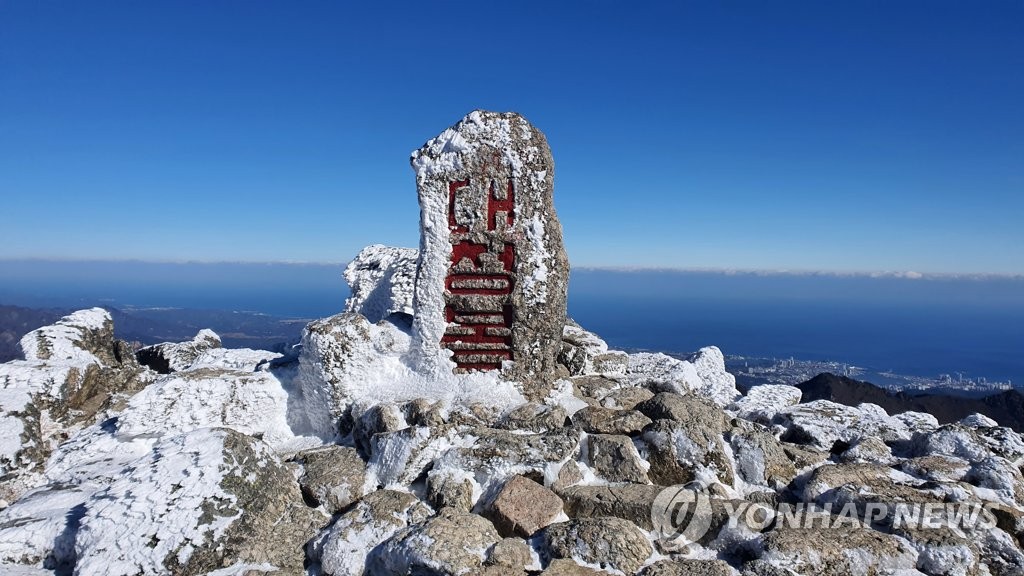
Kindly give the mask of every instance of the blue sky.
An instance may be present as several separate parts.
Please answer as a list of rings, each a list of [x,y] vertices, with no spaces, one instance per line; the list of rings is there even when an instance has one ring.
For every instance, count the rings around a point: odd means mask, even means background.
[[[1024,2],[1018,2],[522,2],[347,3],[339,2],[0,2],[0,258],[59,258],[346,262],[365,244],[417,245],[418,210],[408,153],[474,108],[519,111],[547,134],[556,160],[556,202],[573,265],[764,269],[859,270],[1024,274]]]

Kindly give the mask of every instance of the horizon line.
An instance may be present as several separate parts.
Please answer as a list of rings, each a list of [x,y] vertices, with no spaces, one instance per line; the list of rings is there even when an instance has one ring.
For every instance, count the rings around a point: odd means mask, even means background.
[[[865,278],[888,278],[912,280],[947,279],[997,280],[1024,280],[1024,273],[984,272],[919,272],[911,270],[860,270],[776,268],[707,267],[619,265],[581,265],[569,267],[575,271],[631,273],[644,272],[713,274],[732,276],[805,276]],[[191,265],[257,265],[320,266],[346,266],[350,261],[270,260],[210,260],[188,259],[89,258],[25,257],[0,257],[0,264],[7,262],[78,263]]]

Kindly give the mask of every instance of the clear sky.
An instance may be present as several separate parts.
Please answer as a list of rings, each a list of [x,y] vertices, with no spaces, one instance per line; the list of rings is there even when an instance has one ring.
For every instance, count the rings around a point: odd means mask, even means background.
[[[475,108],[519,111],[547,134],[556,160],[556,202],[573,265],[947,272],[1024,273],[1024,2],[580,2],[242,2],[198,1],[50,2],[0,0],[0,257],[341,262],[369,243],[417,245],[418,207],[408,153]]]

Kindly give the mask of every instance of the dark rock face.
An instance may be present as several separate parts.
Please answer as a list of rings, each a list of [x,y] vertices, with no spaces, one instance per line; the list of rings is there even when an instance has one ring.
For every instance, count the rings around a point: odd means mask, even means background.
[[[544,135],[518,114],[476,111],[413,153],[421,211],[421,242],[415,289],[414,347],[421,363],[428,368],[445,369],[438,357],[438,345],[451,351],[456,370],[501,370],[507,379],[523,382],[527,396],[543,397],[555,374],[566,317],[566,295],[569,267],[553,202],[553,161]]]

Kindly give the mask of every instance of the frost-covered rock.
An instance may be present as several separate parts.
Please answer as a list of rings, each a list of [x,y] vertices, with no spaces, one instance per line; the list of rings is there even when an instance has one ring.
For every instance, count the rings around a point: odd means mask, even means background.
[[[649,464],[642,459],[629,436],[605,434],[591,434],[586,437],[584,459],[595,474],[610,482],[624,482],[646,484],[650,482],[647,473]]]
[[[628,355],[620,351],[609,350],[607,343],[597,335],[584,329],[569,319],[563,330],[561,349],[558,356],[559,363],[566,367],[571,375],[597,374],[614,375],[622,375],[626,370],[628,363]]]
[[[419,366],[428,373],[451,371],[453,364],[435,353],[444,336],[485,328],[485,324],[459,320],[458,316],[488,314],[496,316],[513,310],[511,321],[500,322],[512,338],[506,343],[513,363],[502,366],[506,378],[523,383],[525,394],[535,400],[545,397],[557,376],[557,361],[566,315],[566,297],[569,267],[562,241],[561,227],[553,205],[553,161],[544,135],[518,114],[477,110],[412,154],[421,212],[420,251],[415,286],[413,336],[413,352]],[[498,364],[490,354],[455,351],[455,360],[463,365]],[[449,274],[465,274],[461,289],[449,283]]]
[[[893,418],[903,424],[912,433],[921,433],[934,430],[939,427],[939,423],[935,416],[930,414],[912,411],[908,411],[894,415]]]
[[[415,278],[418,253],[417,249],[391,247],[377,244],[366,247],[349,263],[344,272],[344,276],[351,289],[351,295],[346,302],[346,312],[360,313],[373,324],[389,317],[393,314],[403,314],[412,317]]]
[[[209,329],[204,329],[199,331],[192,340],[178,343],[171,342],[145,347],[136,352],[136,356],[139,362],[162,374],[166,374],[187,369],[205,352],[222,348],[222,342],[219,336],[213,331]]]
[[[740,395],[735,386],[735,378],[725,370],[724,357],[719,349],[714,346],[703,348],[683,361],[661,353],[644,353],[630,354],[626,377],[633,384],[647,387],[654,391],[672,392],[684,395],[692,393],[709,400],[721,407],[729,405]]]
[[[728,408],[741,418],[768,425],[780,410],[799,404],[803,392],[795,386],[768,384],[752,387],[746,395],[732,403]]]
[[[997,427],[998,423],[994,420],[980,413],[975,413],[961,419],[958,423],[965,426],[975,428],[988,428]]]
[[[729,441],[732,450],[736,474],[745,482],[752,485],[781,489],[788,485],[794,478],[797,472],[795,467],[780,443],[766,428],[752,424],[744,429],[734,429],[730,435]]]
[[[339,423],[356,401],[367,407],[383,402],[399,403],[425,398],[451,405],[468,405],[477,401],[502,412],[526,401],[514,383],[499,380],[496,373],[428,373],[416,370],[409,358],[411,340],[407,328],[385,320],[374,324],[358,313],[344,313],[310,323],[304,332],[296,382],[304,412],[313,431],[325,439],[339,433]],[[443,356],[445,352],[438,347],[434,353]]]
[[[428,502],[436,509],[451,507],[464,512],[471,511],[480,495],[481,490],[472,473],[468,471],[449,469],[431,470],[427,475],[426,496]]]
[[[638,410],[619,410],[597,406],[588,406],[575,413],[572,418],[572,422],[586,432],[594,434],[619,434],[632,435],[637,434],[653,421]]]
[[[447,508],[434,517],[403,529],[372,551],[367,560],[367,573],[383,576],[404,576],[410,574],[441,576],[452,574],[468,574],[483,567],[489,551],[501,538],[490,522],[483,517]]]
[[[72,485],[47,485],[30,491],[24,495],[12,506],[0,512],[0,566],[11,564],[38,566],[46,565],[59,570],[68,570],[75,565],[75,527],[86,510],[85,503],[90,497],[92,490]]]
[[[804,487],[803,496],[805,501],[826,505],[831,505],[837,510],[848,504],[857,505],[862,512],[866,504],[873,503],[888,505],[895,503],[942,503],[948,492],[940,485],[930,484],[883,465],[867,463],[846,463],[848,464],[825,465],[818,468],[811,474]],[[879,521],[892,522],[892,517],[883,517]]]
[[[894,459],[891,448],[880,439],[876,437],[866,437],[858,440],[848,449],[839,456],[839,462],[862,462],[882,464],[890,464],[894,462]]]
[[[489,494],[506,480],[515,475],[546,475],[571,459],[580,447],[580,431],[567,428],[545,434],[523,434],[510,431],[481,428],[468,429],[460,436],[464,440],[457,445],[444,451],[434,462],[434,470],[461,470],[472,471],[485,494]]]
[[[302,464],[303,472],[299,479],[300,488],[307,500],[315,504],[324,506],[326,511],[333,514],[339,512],[363,495],[366,471],[366,465],[353,448],[340,446],[326,446],[301,452],[295,458]]]
[[[451,450],[453,446],[471,446],[475,439],[471,436],[460,435],[455,429],[437,429],[415,426],[395,431],[376,434],[372,440],[367,479],[368,484],[386,488],[400,488],[407,486],[435,466],[435,461]]]
[[[893,442],[911,439],[911,433],[903,422],[890,416],[880,406],[865,403],[855,407],[848,406],[825,400],[818,400],[784,409],[775,416],[774,423],[787,429],[783,439],[792,442],[810,445],[822,450],[830,450],[839,442],[849,445],[864,437],[875,436],[886,442]]]
[[[402,528],[425,520],[431,513],[430,509],[410,494],[391,490],[380,490],[367,495],[351,509],[338,518],[336,522],[309,544],[309,554],[312,559],[319,562],[323,574],[330,576],[363,576],[368,553],[376,546],[389,538]]]
[[[497,428],[512,430],[517,430],[533,432],[546,432],[556,430],[564,426],[567,419],[567,414],[564,408],[558,405],[547,405],[534,402],[528,402],[514,409],[507,414],[496,424]]]
[[[0,499],[10,501],[34,484],[42,472],[43,463],[55,446],[81,428],[103,417],[110,409],[147,383],[151,377],[138,365],[128,345],[114,338],[112,318],[104,309],[95,308],[76,312],[51,325],[29,332],[19,341],[27,359],[0,364]]]
[[[992,455],[999,456],[1019,465],[1024,464],[1024,439],[1011,429],[1002,427],[988,427],[974,428],[959,424],[948,424],[931,431],[914,434],[912,445],[914,456],[943,455],[959,457],[975,463]]]
[[[288,422],[288,394],[278,379],[268,372],[246,372],[216,368],[197,368],[173,373],[162,377],[132,398],[117,420],[118,432],[123,435],[172,434],[208,427],[226,427],[251,436],[259,437],[277,450],[301,445]]]
[[[352,434],[357,446],[366,454],[372,454],[372,440],[375,435],[401,430],[409,426],[404,413],[397,404],[386,402],[371,406],[364,410],[359,410],[358,406],[353,406],[353,427]]]
[[[971,467],[969,462],[961,458],[944,455],[932,455],[906,459],[899,462],[899,467],[902,471],[924,480],[955,483],[963,479]]]
[[[885,573],[897,573],[901,570],[911,573],[916,569],[918,554],[908,541],[899,537],[861,528],[843,529],[804,529],[787,527],[770,531],[762,537],[758,558],[767,564],[799,574],[814,574],[824,576],[846,576]]]
[[[549,526],[543,533],[543,539],[547,552],[553,558],[571,559],[579,563],[592,566],[598,565],[630,574],[637,572],[654,552],[651,543],[641,530],[628,521],[617,518],[593,518],[574,520]]]
[[[709,401],[693,396],[682,396],[670,393],[659,393],[650,399],[637,405],[636,409],[652,419],[653,423],[644,429],[641,436],[646,448],[645,454],[650,464],[648,475],[651,481],[659,485],[667,486],[686,483],[699,479],[705,481],[717,479],[731,486],[734,475],[733,467],[724,445],[724,434],[727,427],[726,416],[722,409]]]
[[[268,563],[284,570],[301,569],[304,561],[303,546],[324,519],[304,505],[293,475],[264,443],[228,429],[202,429],[158,441],[151,452],[124,470],[123,475],[91,496],[85,503],[74,539],[77,573],[85,574],[132,575],[142,573],[203,574],[235,562]]]
[[[721,560],[678,559],[680,560],[661,560],[646,567],[638,576],[731,576],[734,572],[729,564]]]
[[[695,392],[711,400],[721,407],[727,406],[741,395],[735,386],[736,382],[734,376],[726,371],[724,356],[720,349],[714,346],[703,347],[686,359],[695,367],[703,385]]]

